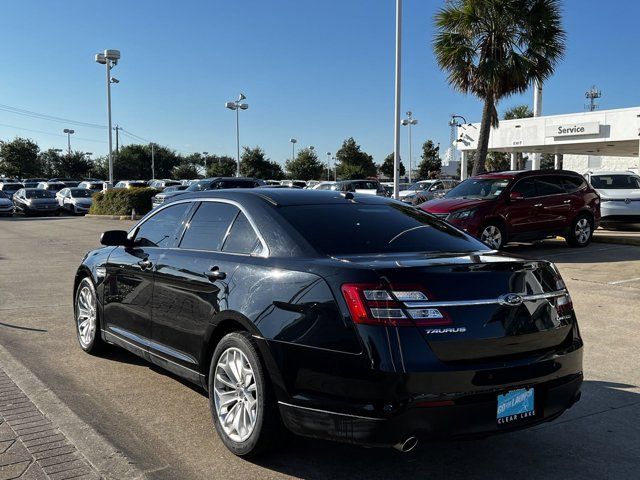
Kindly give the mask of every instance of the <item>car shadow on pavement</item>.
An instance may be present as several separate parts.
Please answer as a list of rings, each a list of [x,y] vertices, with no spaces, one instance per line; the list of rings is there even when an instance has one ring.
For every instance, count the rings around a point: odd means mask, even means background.
[[[597,243],[591,243],[588,247],[582,248],[574,248],[567,246],[565,242],[561,240],[547,240],[530,244],[525,244],[519,243],[507,245],[503,250],[505,254],[528,259],[547,259],[553,262],[570,264],[574,263],[579,264],[625,262],[640,260],[640,248],[634,246],[613,244]]]
[[[482,440],[423,442],[411,453],[403,454],[392,449],[373,449],[297,437],[279,452],[254,462],[261,466],[281,473],[307,479],[410,479],[528,479],[613,478],[617,479],[636,478],[640,465],[640,436],[636,433],[640,419],[640,394],[627,390],[635,386],[588,380],[583,386],[582,400],[557,420],[530,429],[486,438]]]

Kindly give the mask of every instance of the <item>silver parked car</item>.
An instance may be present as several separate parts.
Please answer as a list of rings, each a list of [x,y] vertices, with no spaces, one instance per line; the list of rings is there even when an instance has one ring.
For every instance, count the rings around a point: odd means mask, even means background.
[[[14,212],[14,206],[10,197],[0,190],[0,215],[5,216],[13,216]]]
[[[442,197],[453,188],[460,183],[459,181],[446,179],[434,179],[416,183],[423,189],[413,190],[407,190],[400,193],[400,200],[414,205],[418,205],[427,201]]]
[[[87,214],[92,204],[92,196],[94,192],[85,188],[73,187],[75,188],[65,188],[56,193],[56,198],[61,208],[75,214]]]

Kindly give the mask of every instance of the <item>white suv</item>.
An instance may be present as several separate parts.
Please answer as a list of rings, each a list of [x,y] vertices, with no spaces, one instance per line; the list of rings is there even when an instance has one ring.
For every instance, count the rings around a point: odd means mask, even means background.
[[[585,177],[601,197],[601,225],[604,229],[608,225],[616,223],[640,223],[640,176],[632,172],[586,172]]]

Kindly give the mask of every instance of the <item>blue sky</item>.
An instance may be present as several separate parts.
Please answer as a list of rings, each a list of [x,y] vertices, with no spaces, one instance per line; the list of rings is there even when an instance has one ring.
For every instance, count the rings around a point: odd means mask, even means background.
[[[121,49],[122,61],[112,72],[122,82],[113,88],[114,121],[138,136],[164,144],[184,153],[206,152],[235,155],[235,114],[222,106],[243,91],[251,108],[241,114],[241,145],[261,145],[271,159],[282,162],[291,154],[290,137],[298,138],[298,146],[314,145],[320,153],[335,152],[345,138],[351,136],[380,163],[393,148],[394,0],[315,0],[103,1],[91,0],[46,1],[24,0],[4,3],[1,20],[0,104],[85,122],[106,124],[105,68],[93,62],[93,54],[106,48]],[[584,92],[594,83],[602,90],[601,108],[639,106],[637,46],[639,42],[640,1],[565,0],[564,9],[565,27],[568,33],[567,57],[544,88],[544,114],[576,112],[584,109]],[[431,47],[433,15],[444,2],[437,0],[404,0],[404,31],[402,111],[412,110],[419,123],[414,129],[414,157],[418,158],[418,144],[430,137],[444,146],[449,141],[448,115],[455,112],[474,122],[480,120],[481,102],[453,91],[436,65]],[[65,127],[75,128],[72,148],[102,154],[107,152],[106,130],[41,120],[0,111],[0,140],[24,135],[37,141],[42,148],[66,148]],[[503,101],[499,109],[531,101],[531,92]],[[407,145],[403,127],[402,149]]]

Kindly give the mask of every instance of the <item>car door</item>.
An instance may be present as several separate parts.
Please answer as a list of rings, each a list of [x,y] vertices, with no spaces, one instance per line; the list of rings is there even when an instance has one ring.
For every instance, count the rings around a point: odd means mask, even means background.
[[[537,227],[540,234],[546,236],[562,230],[568,225],[572,209],[572,205],[571,196],[567,194],[563,184],[563,175],[540,175],[535,177],[537,196],[539,206],[536,219]]]
[[[106,270],[103,297],[104,311],[103,316],[105,329],[108,335],[115,335],[122,345],[139,354],[141,349],[146,352],[151,334],[151,302],[153,290],[155,266],[162,252],[175,244],[177,235],[192,204],[187,201],[165,207],[146,219],[132,230],[130,237],[134,239],[134,245],[130,247],[116,247],[109,256],[105,266]]]
[[[515,193],[520,195],[521,199],[508,199],[504,216],[507,220],[509,231],[509,236],[514,237],[526,237],[532,234],[536,229],[536,218],[539,207],[539,202],[536,196],[535,182],[533,178],[529,177],[518,180],[510,190],[511,195]]]
[[[243,288],[250,279],[245,271],[252,267],[245,262],[253,255],[261,253],[262,245],[248,219],[238,206],[221,200],[201,202],[189,221],[177,248],[164,251],[157,264],[155,288],[153,294],[152,327],[152,361],[180,375],[195,381],[199,380],[197,372],[203,354],[205,334],[212,318],[218,312],[229,308],[228,301],[230,292],[235,288]]]

